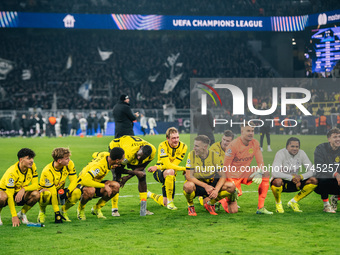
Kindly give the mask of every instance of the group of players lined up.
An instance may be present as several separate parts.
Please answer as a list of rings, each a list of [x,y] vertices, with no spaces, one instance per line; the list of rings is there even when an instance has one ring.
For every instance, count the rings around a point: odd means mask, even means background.
[[[227,213],[238,213],[237,198],[242,195],[241,184],[249,185],[253,182],[259,185],[257,214],[274,214],[264,208],[264,202],[270,185],[276,201],[276,212],[284,213],[281,198],[281,192],[300,192],[286,204],[296,212],[301,212],[298,202],[314,190],[320,195],[324,203],[324,211],[334,213],[336,209],[337,197],[332,200],[333,208],[329,203],[328,198],[329,194],[338,195],[340,191],[340,176],[335,166],[340,162],[340,129],[334,128],[327,133],[328,143],[319,144],[315,151],[315,165],[327,165],[328,171],[313,171],[311,162],[304,151],[300,150],[300,140],[294,137],[289,138],[285,148],[277,152],[273,164],[273,169],[280,169],[273,172],[271,181],[269,172],[263,170],[264,162],[258,141],[254,139],[254,128],[250,126],[241,127],[241,136],[235,139],[231,131],[225,131],[221,141],[214,144],[209,148],[210,139],[206,136],[200,135],[195,138],[193,150],[188,154],[186,167],[179,166],[187,153],[187,146],[179,140],[179,134],[176,128],[169,128],[166,133],[166,140],[159,145],[157,164],[147,169],[162,186],[162,195],[158,195],[147,190],[146,173],[146,168],[156,155],[156,148],[151,144],[136,136],[125,136],[112,140],[109,146],[109,152],[99,152],[93,153],[91,162],[83,168],[77,177],[74,162],[70,160],[71,152],[66,148],[55,148],[52,153],[53,161],[44,167],[39,182],[36,166],[34,162],[35,153],[26,147],[19,151],[17,156],[19,161],[7,169],[0,182],[0,211],[8,204],[12,217],[12,223],[14,227],[20,225],[20,219],[24,224],[29,222],[26,215],[32,206],[39,202],[40,209],[37,221],[41,223],[45,222],[46,206],[51,204],[55,214],[55,222],[71,221],[68,215],[68,210],[79,201],[77,212],[77,219],[86,221],[85,208],[88,201],[94,198],[100,198],[90,212],[100,218],[106,218],[100,209],[110,200],[112,201],[112,216],[119,216],[118,207],[119,189],[123,187],[128,180],[134,176],[138,177],[138,187],[141,205],[140,212],[141,216],[154,214],[146,209],[146,202],[148,197],[171,210],[177,209],[174,203],[176,174],[179,170],[185,173],[186,180],[183,187],[183,192],[188,204],[188,215],[195,216],[194,198],[199,197],[201,203],[210,214],[216,215],[215,205],[221,205]],[[254,156],[259,167],[257,171],[251,172],[233,171],[235,172],[215,171],[223,166],[232,166],[239,170],[243,166],[249,166]],[[104,178],[111,171],[113,175],[113,181],[105,181]],[[306,166],[305,174],[298,174],[302,165]],[[71,184],[65,189],[65,183],[67,176]],[[15,205],[23,206],[20,212],[16,212]]]

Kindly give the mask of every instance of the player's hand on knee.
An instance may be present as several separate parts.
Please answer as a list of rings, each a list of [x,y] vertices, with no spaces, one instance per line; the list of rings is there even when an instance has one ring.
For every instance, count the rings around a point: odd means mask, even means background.
[[[301,176],[299,175],[293,175],[292,181],[294,184],[298,184],[301,180]]]
[[[15,197],[15,201],[16,203],[20,203],[20,200],[21,202],[25,194],[25,189],[23,188],[21,188]]]
[[[218,191],[215,189],[209,194],[209,198],[211,199],[215,199],[218,195]]]
[[[110,197],[112,193],[112,190],[110,186],[108,185],[110,184],[105,183],[105,185],[104,189],[107,193],[108,197]]]
[[[157,170],[157,166],[152,166],[148,168],[148,172],[151,172],[152,173],[156,171]]]
[[[207,185],[205,188],[206,191],[209,196],[210,196],[210,195],[213,191],[215,188],[213,186]]]
[[[297,184],[296,182],[296,188],[299,189],[300,189],[301,183],[302,182],[298,182]]]
[[[61,215],[60,211],[56,212],[55,213],[55,223],[63,223],[63,220],[67,220]]]

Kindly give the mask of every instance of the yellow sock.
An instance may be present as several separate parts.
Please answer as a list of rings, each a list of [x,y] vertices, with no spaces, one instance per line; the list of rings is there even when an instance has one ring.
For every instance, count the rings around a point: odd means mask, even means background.
[[[164,182],[166,193],[168,203],[169,202],[173,200],[173,193],[175,178],[175,176],[171,175],[169,175],[165,177],[165,182]]]
[[[22,213],[26,214],[26,213],[33,207],[26,204],[22,207],[22,210],[21,208]]]
[[[80,211],[85,209],[86,205],[87,204],[82,204],[80,200],[78,207],[79,212]]]
[[[163,196],[162,195],[154,194],[156,193],[151,193],[150,198],[151,198],[158,204],[162,206],[164,206],[163,200]]]
[[[187,194],[183,189],[183,193],[187,200],[188,206],[192,206],[194,205],[193,200],[195,196],[195,191],[191,192],[193,193]]]
[[[294,198],[295,201],[297,202],[301,200],[303,198],[310,194],[317,186],[317,185],[312,184],[308,184],[304,186],[302,190],[300,190],[296,196]]]
[[[77,188],[78,189],[74,189],[74,190],[68,198],[65,203],[66,204],[62,206],[62,210],[65,212],[71,207],[76,204],[76,202],[80,199],[81,195],[81,190]]]
[[[118,193],[111,199],[112,205],[112,209],[118,209],[118,203],[119,197],[119,193]]]
[[[44,191],[40,193],[40,199],[39,201],[40,211],[45,212],[46,208],[47,205],[50,204],[51,195],[52,195],[50,191]]]
[[[218,201],[222,199],[228,197],[229,199],[231,194],[227,191],[223,190],[221,190],[218,194],[217,198],[215,199],[211,199],[210,202],[212,205],[216,203]]]
[[[141,192],[139,193],[140,197],[141,202],[142,201],[146,201],[147,199],[147,192]]]
[[[272,184],[271,189],[272,190],[276,203],[281,203],[281,195],[283,188],[282,186],[278,187],[277,187],[273,185]]]
[[[106,203],[106,201],[102,198],[100,198],[96,204],[95,207],[95,209],[101,209]]]

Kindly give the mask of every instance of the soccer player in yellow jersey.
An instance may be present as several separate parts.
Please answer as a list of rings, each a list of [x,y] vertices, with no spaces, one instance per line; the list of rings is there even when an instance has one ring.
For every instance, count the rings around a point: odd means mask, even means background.
[[[77,179],[76,173],[75,166],[72,160],[70,160],[71,153],[68,148],[55,148],[52,153],[53,161],[47,165],[45,167],[42,172],[39,183],[40,189],[40,202],[39,200],[40,209],[37,221],[41,223],[45,223],[45,214],[47,205],[52,204],[53,210],[55,214],[55,223],[63,223],[62,219],[70,221],[67,213],[61,214],[59,209],[58,192],[64,194],[64,189],[67,176],[71,182]]]
[[[193,200],[196,196],[204,196],[204,207],[211,215],[216,215],[214,203],[223,198],[228,197],[229,199],[229,212],[232,213],[237,212],[237,205],[236,200],[238,196],[237,190],[234,183],[226,181],[226,177],[223,168],[223,164],[218,154],[209,150],[208,147],[210,143],[210,139],[204,135],[198,135],[194,141],[194,149],[189,153],[186,168],[186,181],[183,187],[183,191],[188,203],[188,212],[189,216],[196,216]]]
[[[119,138],[112,140],[109,146],[109,151],[116,147],[124,149],[125,153],[125,158],[122,167],[115,169],[116,180],[120,180],[119,181],[122,188],[127,181],[134,176],[137,176],[138,180],[138,188],[140,196],[141,206],[140,215],[143,216],[148,215],[152,215],[153,213],[146,210],[147,190],[146,176],[145,169],[150,162],[154,159],[156,153],[156,149],[153,145],[137,136],[123,136]],[[112,216],[118,216],[118,199],[119,195],[116,195],[112,201]],[[129,174],[121,178],[121,174]],[[132,170],[124,169],[124,166],[128,166],[126,167]]]
[[[153,172],[154,179],[162,184],[162,192],[163,196],[154,193],[148,192],[148,197],[150,197],[159,204],[166,207],[171,210],[177,210],[177,207],[175,206],[173,201],[175,193],[175,183],[177,171],[185,171],[185,167],[179,166],[179,165],[184,158],[187,150],[187,145],[182,142],[180,143],[178,130],[174,127],[169,127],[166,132],[166,138],[167,140],[161,143],[158,148],[158,158],[157,165],[149,167],[148,170],[149,172]]]
[[[8,204],[10,211],[12,215],[12,226],[16,227],[20,225],[20,219],[23,224],[27,224],[28,220],[26,214],[29,209],[39,201],[40,195],[38,191],[38,176],[35,163],[34,162],[35,153],[31,149],[23,148],[17,154],[18,160],[20,160],[6,170],[0,181],[0,211]],[[14,205],[23,205],[22,209],[17,213]],[[2,225],[1,216],[0,218],[0,225]]]
[[[78,178],[70,184],[68,188],[70,192],[72,200],[80,199],[80,201],[77,210],[77,216],[79,220],[86,220],[85,211],[85,207],[88,201],[89,201],[96,197],[100,197],[96,205],[91,209],[91,213],[95,215],[99,218],[106,218],[102,213],[101,209],[105,204],[108,201],[119,192],[120,184],[115,181],[103,180],[107,173],[114,169],[118,168],[122,163],[124,159],[124,150],[121,148],[113,148],[110,153],[106,152],[101,153],[86,166],[82,170],[79,174]],[[68,206],[61,208],[65,212],[72,206],[71,202]],[[73,195],[74,191],[77,191],[78,189],[82,191],[82,194],[78,192]]]
[[[222,159],[224,162],[225,150],[229,144],[233,141],[234,137],[234,135],[232,131],[230,130],[225,130],[223,134],[222,138],[220,142],[216,142],[210,146],[209,150],[216,152],[218,154],[219,154]]]
[[[234,137],[234,135],[232,131],[230,130],[225,130],[222,137],[221,141],[216,143],[212,144],[209,150],[216,152],[220,157],[222,161],[223,163],[224,161],[226,147],[233,141]],[[228,211],[228,202],[227,204],[228,198],[226,198],[221,200],[218,202],[220,203],[216,203],[217,208],[215,209],[219,210],[219,206],[222,205],[222,206],[227,213]],[[202,197],[198,197],[200,198],[200,202],[203,206],[203,199]]]

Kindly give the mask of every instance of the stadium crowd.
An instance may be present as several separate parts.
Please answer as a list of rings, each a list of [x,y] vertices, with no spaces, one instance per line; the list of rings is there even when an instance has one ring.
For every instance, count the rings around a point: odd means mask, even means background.
[[[193,33],[185,36],[181,33],[167,33],[147,34],[130,33],[117,36],[117,33],[97,32],[39,31],[33,33],[24,29],[24,31],[2,31],[1,49],[5,49],[1,57],[15,63],[12,71],[8,73],[6,79],[0,81],[2,89],[2,100],[0,100],[0,109],[9,109],[24,110],[31,108],[51,109],[54,98],[57,102],[56,109],[112,109],[119,95],[124,93],[130,96],[133,108],[162,109],[163,105],[172,103],[178,108],[189,108],[188,98],[189,86],[189,78],[208,77],[272,77],[272,72],[260,66],[261,62],[253,54],[247,44],[246,39],[238,38],[232,38],[222,34],[211,34]],[[174,80],[178,75],[182,75],[173,91],[164,94],[160,94],[167,79]],[[84,83],[91,84],[90,96],[85,98],[78,94],[79,88]],[[98,48],[113,53],[105,62],[101,59]],[[29,78],[23,78],[23,70],[29,70]],[[17,40],[24,32],[26,40]]]

